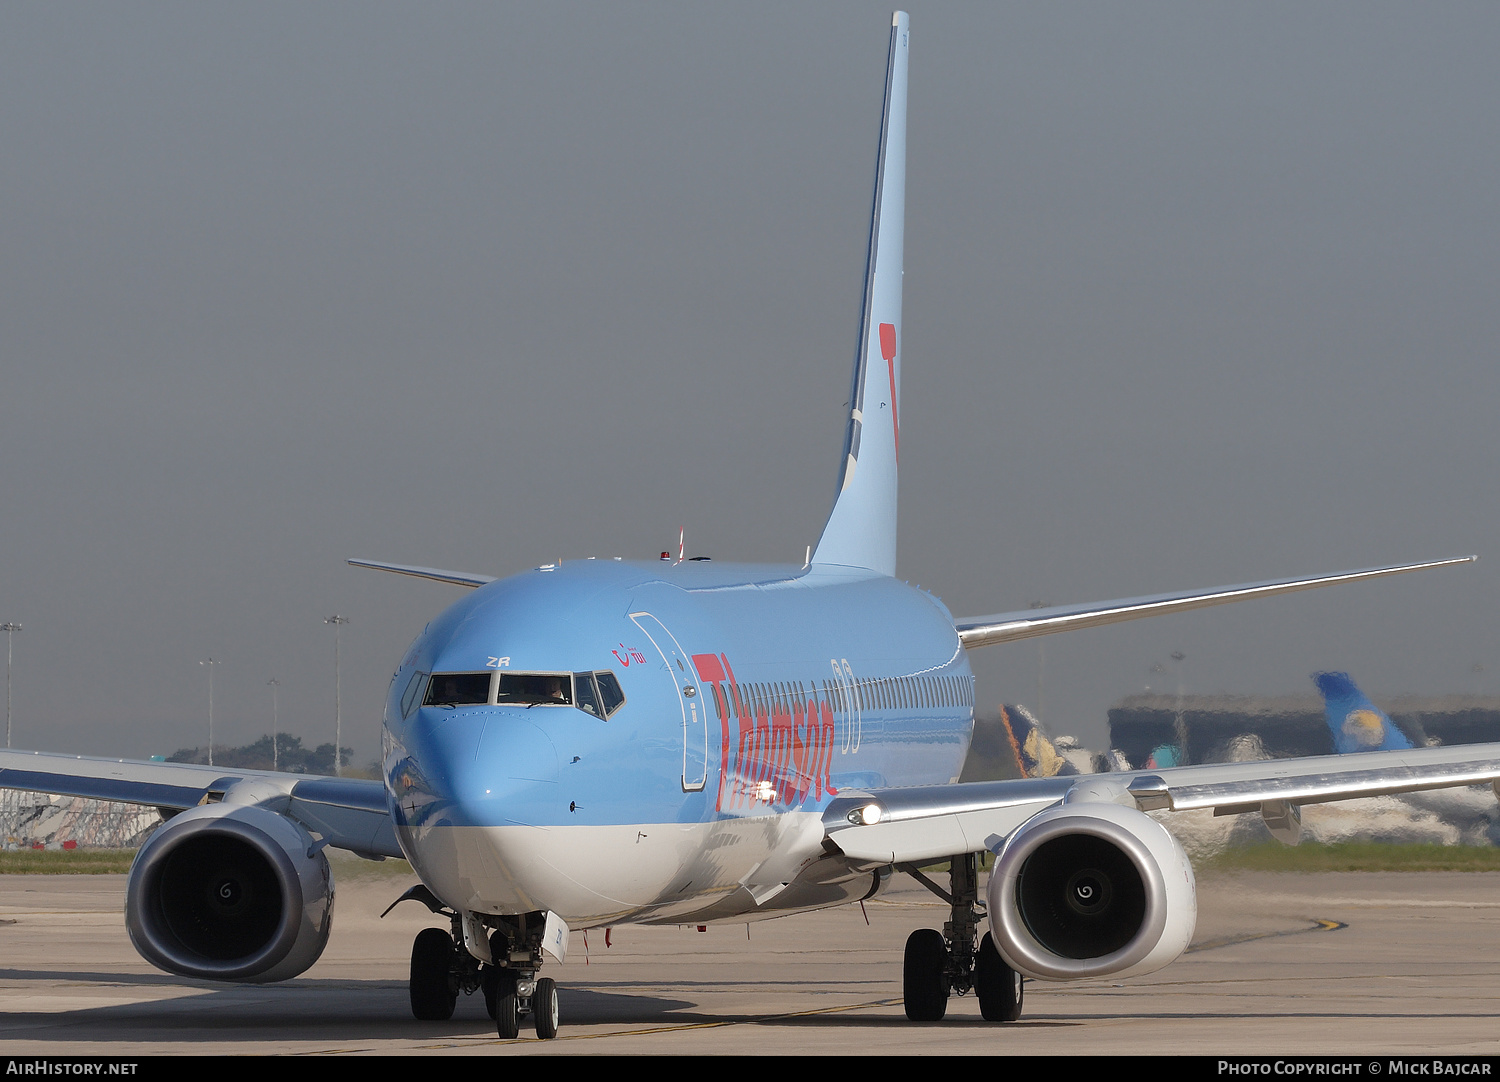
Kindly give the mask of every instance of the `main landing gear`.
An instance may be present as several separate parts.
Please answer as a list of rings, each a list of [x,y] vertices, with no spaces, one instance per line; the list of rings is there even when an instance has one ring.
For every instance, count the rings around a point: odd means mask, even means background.
[[[444,1021],[453,1016],[459,993],[482,992],[488,1014],[495,1022],[498,1035],[505,1039],[519,1038],[522,1021],[529,1018],[539,1039],[556,1038],[560,1020],[556,981],[535,976],[542,963],[540,945],[545,924],[544,913],[486,918],[490,962],[480,962],[464,945],[463,916],[442,905],[425,887],[417,887],[398,900],[421,900],[433,913],[450,918],[451,931],[435,928],[422,929],[413,943],[409,985],[412,1014],[419,1020]]]
[[[906,942],[903,969],[903,999],[908,1020],[933,1023],[944,1018],[949,997],[975,991],[984,1020],[1004,1022],[1019,1020],[1023,1005],[1022,977],[1003,960],[987,932],[976,948],[977,925],[984,912],[978,901],[977,859],[973,853],[950,858],[950,890],[945,891],[913,865],[897,865],[951,905],[951,916],[941,932],[924,928],[913,932]]]

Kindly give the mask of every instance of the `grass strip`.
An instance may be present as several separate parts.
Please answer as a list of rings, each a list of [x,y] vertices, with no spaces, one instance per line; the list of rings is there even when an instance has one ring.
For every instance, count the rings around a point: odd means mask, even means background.
[[[122,874],[128,871],[137,850],[87,849],[63,850],[26,850],[0,850],[0,874]]]
[[[32,875],[45,874],[127,874],[137,850],[81,849],[71,850],[0,850],[0,874]],[[337,882],[368,879],[391,880],[414,877],[411,867],[405,860],[390,859],[380,862],[371,862],[341,851],[329,849],[328,854]]]
[[[1307,842],[1292,848],[1273,841],[1229,849],[1210,858],[1193,862],[1199,874],[1241,871],[1296,872],[1369,871],[1500,871],[1500,846],[1447,846],[1425,843],[1389,843],[1356,841],[1327,844]],[[128,872],[136,850],[77,849],[73,850],[0,850],[0,874],[122,874]],[[335,850],[328,851],[339,881],[409,877],[414,874],[408,863],[399,859],[372,863]],[[929,867],[929,874],[947,875],[946,862]]]
[[[1356,841],[1325,844],[1308,841],[1292,848],[1273,841],[1229,849],[1206,860],[1195,862],[1200,873],[1245,871],[1292,872],[1375,871],[1390,872],[1463,871],[1500,871],[1500,848],[1489,846],[1449,846],[1427,843],[1391,843]]]

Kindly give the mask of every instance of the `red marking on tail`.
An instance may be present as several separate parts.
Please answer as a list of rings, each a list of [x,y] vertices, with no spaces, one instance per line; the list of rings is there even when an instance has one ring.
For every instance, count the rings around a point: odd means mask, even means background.
[[[896,331],[894,325],[882,322],[879,326],[880,345],[883,358],[887,361],[890,384],[890,393],[896,456],[899,463],[899,425],[897,413],[897,394],[894,373],[894,361],[896,354]]]

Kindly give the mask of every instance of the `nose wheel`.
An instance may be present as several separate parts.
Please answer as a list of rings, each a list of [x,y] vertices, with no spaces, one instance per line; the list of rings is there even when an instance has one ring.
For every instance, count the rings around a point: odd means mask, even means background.
[[[495,1018],[498,1036],[502,1039],[515,1039],[519,1037],[522,1012],[519,997],[513,990],[498,997]]]
[[[549,978],[543,978],[537,981],[532,1001],[532,1009],[536,1034],[539,1039],[551,1039],[557,1036],[560,1018],[556,982]]]

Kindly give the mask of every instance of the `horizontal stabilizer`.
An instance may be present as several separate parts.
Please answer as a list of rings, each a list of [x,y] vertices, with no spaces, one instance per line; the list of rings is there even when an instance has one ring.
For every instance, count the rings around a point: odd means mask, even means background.
[[[346,562],[353,566],[370,568],[474,588],[482,586],[494,581],[496,577],[450,571],[420,566],[404,565],[352,558]]]
[[[954,620],[959,637],[965,647],[994,645],[1038,636],[1160,615],[1173,614],[1223,604],[1277,595],[1337,584],[1360,581],[1425,569],[1477,562],[1477,555],[1455,558],[1356,570],[1315,577],[1276,580],[1107,601],[1029,610]]]

